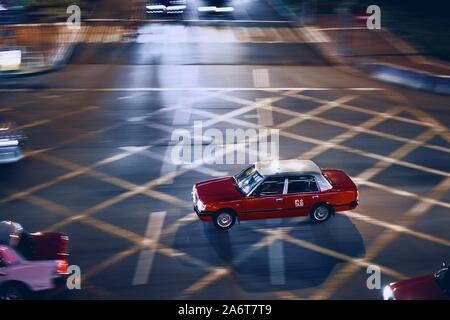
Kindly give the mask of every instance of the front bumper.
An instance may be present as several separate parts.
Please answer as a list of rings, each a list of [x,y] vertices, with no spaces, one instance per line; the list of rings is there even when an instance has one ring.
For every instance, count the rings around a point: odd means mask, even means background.
[[[196,213],[198,217],[201,221],[212,221],[213,214],[214,214],[213,212],[203,211],[198,210],[197,206],[194,203],[193,208]]]

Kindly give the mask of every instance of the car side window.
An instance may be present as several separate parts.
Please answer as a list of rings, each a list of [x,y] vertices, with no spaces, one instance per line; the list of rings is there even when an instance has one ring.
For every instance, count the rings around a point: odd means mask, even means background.
[[[263,182],[261,184],[256,191],[256,194],[262,196],[279,195],[283,194],[285,179],[284,177],[276,177],[274,178],[268,178]]]
[[[290,177],[288,181],[288,194],[304,193],[317,192],[319,191],[317,184],[313,176],[299,176],[297,177]]]

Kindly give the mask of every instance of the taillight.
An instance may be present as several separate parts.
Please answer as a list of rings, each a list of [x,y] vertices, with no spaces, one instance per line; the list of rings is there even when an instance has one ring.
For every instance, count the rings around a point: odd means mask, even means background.
[[[66,274],[68,270],[68,262],[64,260],[58,260],[56,270],[58,274]]]
[[[63,236],[61,236],[60,239],[59,253],[62,254],[67,254],[69,251],[69,246],[68,248],[69,241],[69,237],[65,235]]]

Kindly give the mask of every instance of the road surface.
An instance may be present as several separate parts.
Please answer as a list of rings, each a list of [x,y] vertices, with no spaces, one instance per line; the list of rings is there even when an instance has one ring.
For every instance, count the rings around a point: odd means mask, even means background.
[[[70,235],[71,263],[82,267],[82,290],[74,290],[44,298],[81,299],[380,299],[381,291],[367,289],[367,266],[374,265],[381,267],[381,285],[397,279],[434,272],[450,255],[450,162],[449,97],[408,90],[374,81],[352,69],[334,66],[321,56],[310,39],[275,12],[265,1],[234,1],[236,9],[234,21],[202,21],[192,12],[186,19],[191,22],[143,22],[136,25],[137,34],[129,39],[106,43],[100,41],[80,44],[66,67],[57,72],[30,78],[5,81],[0,84],[0,119],[16,120],[29,137],[27,158],[16,164],[2,166],[0,170],[0,219],[19,221],[27,230],[57,230]],[[190,191],[195,182],[238,172],[244,165],[204,164],[193,166],[176,165],[170,162],[175,129],[193,130],[194,123],[200,120],[205,128],[226,129],[280,129],[279,157],[284,159],[299,158],[315,160],[321,167],[344,169],[360,186],[360,206],[354,211],[337,215],[323,224],[313,224],[306,218],[244,222],[227,232],[218,232],[210,225],[198,221],[192,210]]]

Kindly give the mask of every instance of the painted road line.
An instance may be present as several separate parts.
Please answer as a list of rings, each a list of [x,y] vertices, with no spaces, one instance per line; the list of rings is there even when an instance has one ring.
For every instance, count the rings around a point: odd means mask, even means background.
[[[442,201],[428,197],[420,195],[404,190],[396,188],[392,188],[392,187],[366,180],[360,179],[356,177],[352,177],[355,183],[359,185],[363,185],[397,195],[411,198],[415,199],[438,206],[450,209],[450,203],[448,202]]]
[[[161,231],[164,221],[166,214],[165,210],[160,212],[154,212],[150,214],[149,222],[147,227],[146,238],[142,243],[150,248],[141,251],[132,284],[135,285],[143,285],[147,283],[151,270],[153,264],[155,251],[159,240]]]
[[[267,127],[273,127],[273,120],[272,105],[271,103],[267,103],[267,99],[256,99],[257,102],[261,102],[261,106],[256,109],[256,110],[258,114],[258,122],[260,126]]]
[[[345,283],[359,268],[351,264],[347,264],[327,279],[325,285],[312,294],[310,298],[315,299],[329,299],[337,289]],[[400,233],[398,230],[386,230],[376,238],[366,250],[365,260],[372,260],[385,248],[397,238]],[[401,219],[405,228],[407,228],[412,225],[421,216],[425,215],[433,206],[433,204],[427,203],[420,199],[412,208],[402,215]],[[444,195],[450,186],[450,178],[446,178],[438,185],[426,196],[438,199]]]
[[[229,274],[230,270],[226,268],[220,268],[212,268],[205,277],[202,278],[191,286],[184,290],[182,296],[185,295],[190,295],[195,293],[203,289],[224,276]]]
[[[362,221],[371,224],[383,227],[383,228],[390,229],[397,232],[407,234],[420,239],[432,242],[450,247],[450,241],[448,240],[424,233],[412,230],[406,227],[376,219],[366,215],[364,215],[354,211],[347,211],[343,213],[347,216],[347,217]]]
[[[283,239],[277,239],[269,243],[268,248],[269,261],[270,277],[270,281],[272,285],[282,285],[286,284],[284,257]],[[279,226],[281,223],[281,219],[268,219],[267,224],[272,227]]]
[[[350,265],[357,270],[361,268],[366,268],[374,264],[367,258],[363,259],[357,258],[323,247],[317,245],[300,239],[295,238],[289,235],[285,235],[285,241],[291,243],[318,253],[344,261],[348,262],[348,265]],[[384,266],[378,265],[383,273],[390,276],[400,279],[406,278],[406,276],[393,269]]]
[[[268,69],[254,69],[253,72],[253,79],[254,87],[257,88],[265,88],[270,87],[269,73]]]

